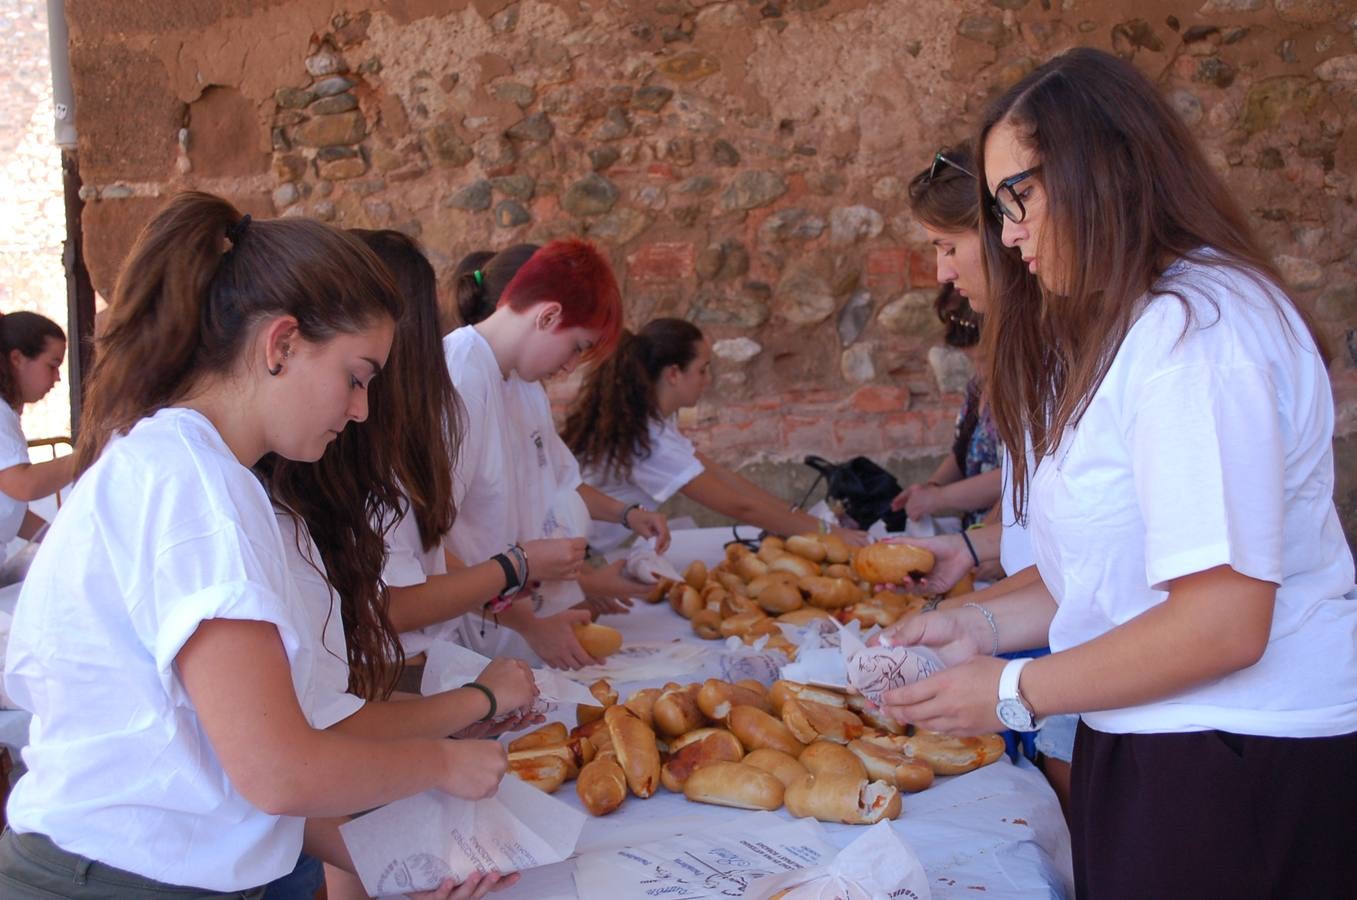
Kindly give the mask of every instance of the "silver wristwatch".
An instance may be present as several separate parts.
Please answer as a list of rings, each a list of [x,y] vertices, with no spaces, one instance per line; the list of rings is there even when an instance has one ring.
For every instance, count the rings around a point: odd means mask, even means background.
[[[1019,692],[1019,681],[1022,669],[1031,662],[1032,658],[1020,658],[1008,662],[1002,671],[998,686],[998,701],[996,707],[996,713],[1001,722],[1009,729],[1020,732],[1032,732],[1040,729],[1044,721],[1035,717],[1032,710]]]

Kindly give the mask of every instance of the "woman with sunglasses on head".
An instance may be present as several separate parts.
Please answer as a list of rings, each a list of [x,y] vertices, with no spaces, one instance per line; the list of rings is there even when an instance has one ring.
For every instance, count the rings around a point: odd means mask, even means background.
[[[73,478],[74,456],[34,464],[30,462],[27,440],[20,419],[24,406],[41,400],[60,380],[59,370],[66,351],[66,337],[59,325],[46,317],[28,310],[0,315],[0,421],[0,561],[4,560],[7,544],[16,537],[32,540],[47,523],[28,509],[29,502],[51,495],[69,483]]]
[[[572,373],[582,360],[604,358],[611,351],[621,327],[621,298],[610,265],[593,245],[579,240],[560,240],[547,244],[526,257],[506,280],[492,314],[474,325],[464,325],[443,338],[447,367],[471,423],[454,469],[454,492],[460,512],[444,544],[457,559],[484,559],[518,542],[541,537],[584,537],[590,518],[616,521],[638,534],[656,538],[662,550],[669,543],[665,517],[606,495],[582,483],[575,459],[557,436],[543,382],[556,375]],[[590,611],[576,607],[588,596],[618,597],[641,592],[646,588],[619,577],[616,568],[582,572],[576,579],[545,582],[504,606],[463,617],[459,625],[463,642],[488,656],[535,654],[551,666],[577,668],[597,662],[582,648],[571,626],[589,621]],[[494,257],[479,270],[483,273],[499,270]]]
[[[24,775],[8,802],[9,828],[0,839],[0,880],[5,898],[243,896],[293,869],[302,849],[351,866],[332,819],[434,788],[475,800],[493,793],[504,771],[502,749],[440,739],[362,738],[314,728],[300,702],[314,678],[319,648],[300,615],[273,506],[251,467],[270,455],[314,462],[346,427],[367,417],[367,390],[385,363],[401,301],[382,265],[359,242],[321,223],[299,219],[252,222],[219,197],[187,192],[161,210],[139,237],[121,274],[86,396],[74,466],[82,475],[32,565],[16,610],[5,665],[10,695],[35,715]],[[366,507],[344,509],[346,523],[369,528]],[[455,897],[482,896],[487,884],[457,887]],[[498,764],[473,765],[481,752],[502,754]],[[382,666],[372,661],[357,678],[379,679]]]
[[[657,506],[678,493],[740,523],[749,523],[775,534],[788,535],[829,530],[858,545],[866,541],[863,533],[828,526],[698,452],[677,427],[677,410],[695,405],[711,379],[712,346],[700,329],[683,319],[662,318],[650,321],[635,334],[624,330],[616,352],[591,370],[568,416],[561,436],[582,465],[585,481],[602,492],[635,506]],[[630,536],[628,530],[612,522],[595,520],[590,531],[590,545],[601,552],[616,548]]]
[[[1352,896],[1357,889],[1357,860],[1351,851],[1357,781],[1343,776],[1357,750],[1357,600],[1353,563],[1333,506],[1333,399],[1321,349],[1238,208],[1191,135],[1154,86],[1130,65],[1099,51],[1079,48],[1038,68],[994,103],[979,133],[986,193],[1004,219],[1000,245],[986,240],[986,258],[1016,251],[1040,281],[1039,291],[1005,278],[995,288],[992,401],[1000,435],[1014,446],[1030,439],[1035,467],[1013,455],[1016,505],[1028,519],[1041,582],[989,603],[993,628],[953,611],[930,614],[896,629],[895,640],[937,646],[954,666],[887,697],[890,713],[933,729],[975,733],[1003,723],[1025,729],[1048,713],[1082,712],[1074,760],[1072,813],[1076,885],[1081,896]],[[1051,656],[1004,664],[982,652],[1032,642],[1049,633]]]

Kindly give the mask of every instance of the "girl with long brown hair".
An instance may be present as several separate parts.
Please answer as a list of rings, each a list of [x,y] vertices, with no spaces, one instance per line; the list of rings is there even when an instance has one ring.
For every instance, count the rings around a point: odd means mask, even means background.
[[[1081,896],[1349,896],[1357,889],[1357,862],[1351,852],[1357,782],[1342,776],[1357,749],[1357,596],[1352,559],[1333,508],[1333,402],[1323,354],[1232,199],[1187,129],[1151,83],[1128,64],[1099,51],[1079,48],[1038,68],[994,103],[979,132],[985,203],[1004,219],[999,244],[987,238],[986,257],[1017,251],[1041,285],[1001,280],[994,287],[991,400],[1001,435],[1010,446],[1031,442],[1033,464],[1014,453],[1015,497],[1029,524],[1040,582],[990,602],[988,622],[962,611],[934,613],[896,627],[895,641],[935,645],[954,666],[888,696],[890,713],[932,729],[975,733],[1003,724],[1028,730],[1049,713],[1082,712],[1074,756],[1072,812],[1076,886]],[[1047,638],[1053,654],[1004,664],[983,654]]]
[[[17,311],[0,316],[0,405],[0,562],[4,559],[6,545],[16,537],[34,539],[47,522],[27,508],[29,502],[52,494],[72,481],[74,458],[70,456],[36,464],[30,462],[27,442],[20,419],[24,406],[42,399],[60,380],[59,371],[66,349],[66,335],[57,323],[39,314],[27,311]]]
[[[616,353],[592,368],[567,417],[561,436],[582,466],[584,481],[602,492],[630,504],[658,507],[677,492],[723,515],[783,535],[820,531],[822,523],[699,452],[677,429],[677,410],[695,404],[711,379],[712,346],[700,329],[683,319],[654,319],[634,334],[623,330]],[[590,530],[590,545],[601,551],[611,550],[630,536],[629,530],[614,522],[594,520]],[[860,533],[834,527],[833,531],[861,544]]]
[[[379,262],[361,243],[323,224],[297,219],[253,222],[219,197],[187,192],[174,200],[143,230],[121,274],[89,386],[76,455],[78,481],[24,582],[9,643],[6,678],[12,696],[35,715],[27,772],[9,802],[10,829],[0,840],[0,871],[9,897],[65,896],[74,882],[118,897],[162,897],[168,887],[196,897],[250,891],[293,869],[302,846],[349,865],[330,818],[426,790],[443,789],[474,800],[493,792],[505,770],[504,750],[493,742],[362,738],[313,728],[298,700],[315,675],[316,646],[300,619],[271,502],[251,468],[268,455],[314,462],[349,423],[367,417],[367,390],[384,366],[402,300]],[[346,515],[357,546],[370,547],[368,509]],[[358,683],[382,685],[381,666],[373,656]],[[361,618],[381,628],[385,612],[378,607]]]

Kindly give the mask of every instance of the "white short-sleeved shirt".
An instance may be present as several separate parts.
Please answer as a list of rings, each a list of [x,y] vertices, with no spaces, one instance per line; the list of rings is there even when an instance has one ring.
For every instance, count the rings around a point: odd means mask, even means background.
[[[587,468],[582,475],[586,483],[627,505],[640,504],[651,510],[666,501],[704,471],[693,444],[677,428],[677,415],[663,419],[651,419],[648,431],[650,447],[647,457],[634,459],[629,479],[623,479],[594,467]],[[619,523],[594,520],[590,525],[589,544],[600,552],[606,552],[622,544],[633,533]]]
[[[1034,556],[1026,521],[1019,518],[1016,511],[1013,483],[1013,467],[1010,453],[1001,447],[1001,464],[1002,474],[1000,563],[1006,575],[1011,576],[1034,564]],[[1032,461],[1030,451],[1028,457],[1028,473],[1032,471]]]
[[[447,574],[446,560],[442,544],[437,544],[431,549],[424,549],[417,522],[412,511],[407,510],[386,533],[387,558],[383,571],[383,582],[390,587],[408,587],[423,584],[431,577]],[[406,656],[414,656],[425,651],[439,637],[457,641],[459,633],[455,623],[435,623],[424,628],[402,633],[399,637]],[[484,560],[463,560],[470,566]]]
[[[19,414],[7,403],[0,401],[0,471],[30,462],[26,437],[22,428]],[[26,501],[16,500],[0,490],[0,563],[5,559],[7,546],[18,534],[28,505]]]
[[[323,560],[305,524],[286,511],[278,510],[277,519],[288,568],[295,590],[296,618],[302,641],[315,647],[309,681],[299,695],[301,708],[313,728],[325,729],[349,717],[364,705],[365,700],[348,692],[349,670],[347,647],[339,598],[332,589]]]
[[[1333,505],[1333,400],[1326,370],[1307,330],[1288,302],[1277,308],[1256,282],[1232,268],[1179,261],[1166,276],[1164,286],[1184,293],[1196,320],[1187,330],[1183,305],[1175,296],[1154,296],[1130,330],[1077,427],[1068,430],[1054,454],[1043,459],[1033,478],[1030,522],[1037,565],[1059,605],[1049,633],[1053,651],[1084,643],[1164,601],[1172,580],[1225,564],[1249,577],[1278,584],[1270,641],[1258,664],[1162,700],[1131,708],[1084,714],[1091,727],[1119,734],[1217,729],[1247,734],[1310,737],[1357,731],[1357,604],[1353,561]]]
[[[314,660],[295,619],[296,601],[273,508],[256,476],[239,463],[205,416],[175,407],[142,420],[124,437],[115,439],[79,480],[37,554],[17,604],[6,662],[6,687],[15,701],[34,715],[24,759],[30,771],[17,783],[8,805],[9,824],[17,833],[42,832],[67,851],[167,883],[226,892],[262,885],[293,870],[301,847],[303,819],[264,814],[238,793],[220,764],[176,669],[175,658],[202,621],[213,619],[264,621],[276,626],[291,664],[296,694],[303,696]]]
[[[573,504],[563,492],[576,492],[582,481],[577,462],[556,433],[546,393],[539,383],[523,381],[515,373],[504,379],[489,343],[471,326],[464,326],[444,337],[444,350],[449,372],[465,411],[466,430],[453,475],[458,516],[443,545],[468,566],[484,562],[514,543],[548,537],[586,537],[566,524]],[[475,613],[460,618],[461,642],[485,655],[532,655],[525,642],[509,628],[500,628]],[[577,581],[544,586],[540,615],[554,614],[584,599]]]

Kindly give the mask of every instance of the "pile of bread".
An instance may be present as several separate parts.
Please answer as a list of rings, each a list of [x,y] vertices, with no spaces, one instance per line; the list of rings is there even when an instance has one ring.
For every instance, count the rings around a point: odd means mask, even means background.
[[[859,621],[865,629],[874,625],[889,626],[906,615],[922,610],[927,597],[878,587],[904,584],[931,570],[935,559],[929,551],[905,544],[879,543],[853,550],[835,535],[800,535],[784,539],[772,536],[764,538],[756,552],[737,542],[727,546],[724,561],[709,569],[701,560],[691,563],[681,581],[661,580],[646,598],[655,604],[666,599],[674,610],[691,621],[695,634],[705,639],[724,639],[734,635],[750,645],[767,635],[766,645],[794,657],[795,648],[778,627],[779,623],[803,625],[817,618],[836,618],[841,622]]]
[[[862,697],[781,680],[767,688],[756,681],[710,681],[639,690],[623,702],[605,679],[589,688],[601,705],[579,707],[576,729],[555,722],[508,744],[509,770],[532,785],[551,793],[572,778],[584,807],[593,815],[605,815],[618,808],[629,795],[647,799],[662,787],[694,801],[752,810],[773,810],[783,806],[795,816],[849,824],[870,824],[900,815],[902,792],[917,792],[931,785],[935,775],[962,774],[996,761],[1005,747],[1000,737],[956,738],[906,727],[866,710]]]

